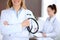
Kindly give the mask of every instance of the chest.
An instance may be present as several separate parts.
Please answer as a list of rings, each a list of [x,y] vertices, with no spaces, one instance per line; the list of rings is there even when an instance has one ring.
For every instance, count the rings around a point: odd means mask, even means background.
[[[46,21],[44,25],[44,32],[45,32],[49,33],[53,31],[54,29],[53,23],[52,23],[48,21]]]
[[[26,19],[26,15],[25,11],[18,12],[12,11],[10,11],[8,15],[8,11],[7,14],[7,18],[8,22],[13,24],[16,23],[20,23]]]

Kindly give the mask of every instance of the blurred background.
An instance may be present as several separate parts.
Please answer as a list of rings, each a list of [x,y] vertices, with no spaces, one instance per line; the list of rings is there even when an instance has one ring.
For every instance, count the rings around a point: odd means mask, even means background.
[[[47,12],[47,6],[51,4],[56,4],[57,8],[57,12],[56,16],[59,22],[60,22],[60,0],[25,0],[25,1],[27,8],[31,10],[37,19],[39,19],[39,18],[43,20],[44,20],[48,17]],[[0,13],[1,15],[1,10],[2,10],[6,8],[7,0],[0,0]],[[60,36],[57,36],[56,40],[59,40],[60,40],[59,37],[60,39]],[[0,40],[2,40],[2,35],[0,33]],[[60,27],[59,26],[59,28],[60,28]],[[58,30],[59,30],[59,29],[58,28]],[[59,33],[60,33],[60,32],[59,31]]]

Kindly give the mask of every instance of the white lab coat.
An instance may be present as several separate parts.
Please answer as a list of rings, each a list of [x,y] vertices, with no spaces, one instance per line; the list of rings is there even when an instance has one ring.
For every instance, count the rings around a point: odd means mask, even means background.
[[[3,36],[3,40],[29,40],[29,33],[26,28],[27,27],[22,27],[21,24],[23,21],[30,17],[33,18],[34,18],[34,17],[31,11],[27,9],[26,10],[23,8],[21,8],[17,13],[13,8],[12,6],[11,8],[3,10],[2,9],[1,16],[1,26],[0,27],[1,33]],[[8,21],[9,25],[5,26],[3,23],[4,21]],[[28,14],[28,15],[27,16],[27,14]]]
[[[54,40],[57,35],[57,33],[58,29],[57,31],[59,24],[58,26],[59,23],[56,18],[54,15],[49,21],[49,16],[43,24],[43,26],[40,25],[41,23],[39,24],[40,26],[42,28],[35,34],[33,35],[37,36],[37,40]],[[48,37],[44,37],[41,35],[43,34],[38,32],[42,32],[47,34],[45,35]]]

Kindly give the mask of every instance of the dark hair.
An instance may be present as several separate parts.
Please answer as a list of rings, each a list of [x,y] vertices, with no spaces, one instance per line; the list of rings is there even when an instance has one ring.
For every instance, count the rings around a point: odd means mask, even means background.
[[[54,14],[56,14],[57,10],[56,5],[54,4],[50,5],[49,4],[48,8],[52,8],[50,9],[55,10]]]

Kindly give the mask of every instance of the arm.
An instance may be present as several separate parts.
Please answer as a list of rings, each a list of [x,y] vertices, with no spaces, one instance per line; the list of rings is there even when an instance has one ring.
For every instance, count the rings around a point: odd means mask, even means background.
[[[57,27],[56,21],[55,24],[53,23],[50,25],[54,28],[53,29],[50,33],[43,33],[41,34],[45,37],[50,37],[55,38],[57,35],[56,29]]]
[[[1,29],[3,27],[7,28],[11,30],[11,29],[16,28],[20,28],[21,31],[22,29],[22,25],[20,24],[14,24],[10,25],[10,24],[8,23],[8,17],[7,19],[8,16],[6,12],[7,11],[2,11],[1,14]],[[4,23],[7,22],[7,24],[9,24],[9,25],[5,25]],[[16,27],[16,26],[17,26],[18,27]]]
[[[37,33],[36,36],[38,37],[48,37],[55,38],[56,36],[57,35],[55,30],[51,31],[53,32],[47,33]],[[39,36],[39,35],[40,35],[41,36]]]
[[[8,16],[6,11],[2,11],[1,14],[1,25],[6,28],[11,29],[15,29],[13,28],[18,29],[20,29],[22,32],[22,29],[26,28],[24,27],[27,26],[29,25],[28,20],[24,20],[22,23],[14,24],[9,24],[8,21]]]
[[[48,33],[47,32],[46,37],[52,37],[52,38],[56,37],[56,32],[51,32],[53,33]]]

